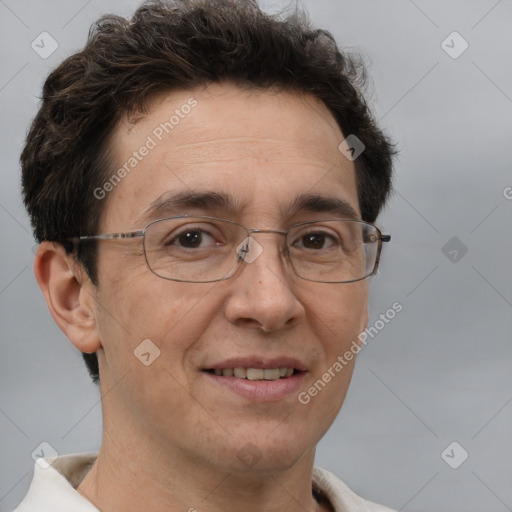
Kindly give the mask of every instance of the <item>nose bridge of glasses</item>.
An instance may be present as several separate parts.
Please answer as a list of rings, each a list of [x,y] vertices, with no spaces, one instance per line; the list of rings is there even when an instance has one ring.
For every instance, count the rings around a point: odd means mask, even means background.
[[[284,230],[268,229],[252,228],[247,230],[250,237],[254,233],[259,233],[257,234],[264,233],[285,235],[288,233]]]
[[[267,229],[253,228],[248,230],[248,237],[256,241],[256,238],[253,237],[254,234],[267,234],[282,235],[278,238],[286,237],[288,231],[273,229]],[[279,252],[282,253],[284,248],[284,238],[283,242],[278,244]]]
[[[286,236],[287,232],[282,230],[270,229],[250,228],[252,229],[246,229],[246,237],[242,243],[237,248],[237,253],[239,258],[244,259],[247,263],[251,263],[263,253],[263,248],[261,238],[259,243],[253,235],[256,234],[274,234]],[[284,244],[278,244],[278,250],[281,255],[284,250]]]

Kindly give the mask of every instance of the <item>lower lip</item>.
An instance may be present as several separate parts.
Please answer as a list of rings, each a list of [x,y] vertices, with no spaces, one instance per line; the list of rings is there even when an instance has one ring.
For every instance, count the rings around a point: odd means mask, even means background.
[[[260,402],[281,400],[294,393],[298,392],[306,372],[300,372],[295,374],[290,377],[278,379],[273,381],[259,380],[254,381],[233,377],[226,377],[206,372],[203,372],[205,376],[214,382],[236,393],[252,400]]]

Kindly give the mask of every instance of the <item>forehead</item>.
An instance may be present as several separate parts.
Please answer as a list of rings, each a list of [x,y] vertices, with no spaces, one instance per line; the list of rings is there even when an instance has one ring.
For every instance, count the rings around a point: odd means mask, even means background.
[[[158,96],[149,104],[149,112],[137,119],[123,118],[116,127],[110,140],[111,174],[122,175],[109,190],[102,220],[103,229],[140,228],[140,222],[151,213],[151,205],[165,203],[165,197],[222,194],[240,215],[249,214],[281,215],[292,204],[305,204],[296,198],[307,195],[341,200],[352,206],[359,215],[354,164],[340,154],[338,147],[344,137],[331,114],[322,102],[310,95],[295,92],[245,89],[229,84],[220,84],[186,91],[176,91]]]

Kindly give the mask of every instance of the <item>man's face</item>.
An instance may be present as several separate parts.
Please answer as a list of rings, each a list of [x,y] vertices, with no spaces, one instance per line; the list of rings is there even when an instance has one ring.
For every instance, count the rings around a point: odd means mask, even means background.
[[[232,279],[211,283],[183,283],[159,278],[148,269],[142,250],[142,239],[100,242],[98,261],[99,285],[94,303],[97,331],[102,346],[99,355],[105,425],[135,438],[138,451],[153,446],[170,457],[183,457],[229,471],[251,466],[266,470],[290,467],[315,446],[334,419],[343,402],[352,372],[353,360],[305,405],[298,400],[299,393],[306,391],[350,346],[367,324],[367,280],[346,284],[329,284],[306,281],[293,274],[279,250],[284,240],[279,234],[263,233],[253,235],[264,251],[251,263],[244,263]],[[203,215],[230,219],[250,228],[283,230],[295,223],[343,216],[338,212],[311,206],[296,209],[297,199],[306,195],[345,201],[359,215],[354,165],[337,150],[344,137],[325,106],[310,96],[280,92],[250,92],[227,84],[163,95],[152,102],[149,114],[130,124],[129,120],[120,121],[111,140],[113,170],[122,167],[137,150],[139,161],[105,198],[100,233],[140,230],[153,220],[174,215]],[[234,377],[215,375],[212,369],[239,367],[269,368],[292,367],[299,371],[288,381],[233,381]],[[161,353],[149,366],[142,363],[133,353],[143,340],[151,340]],[[215,193],[227,197],[230,204],[216,205],[207,200],[195,201],[192,196]],[[179,206],[170,199],[177,194],[191,196]],[[172,128],[157,129],[174,115]],[[198,103],[191,108],[182,108],[192,96]],[[153,213],[150,206],[159,199],[160,207]]]

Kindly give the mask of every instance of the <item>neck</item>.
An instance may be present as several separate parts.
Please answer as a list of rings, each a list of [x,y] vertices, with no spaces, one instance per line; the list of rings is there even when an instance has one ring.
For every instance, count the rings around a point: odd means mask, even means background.
[[[98,458],[76,490],[103,512],[137,512],[144,510],[155,512],[223,512],[236,509],[246,512],[317,512],[328,510],[328,506],[318,503],[312,496],[312,478],[315,450],[314,446],[301,453],[292,454],[294,447],[279,445],[262,447],[259,460],[253,465],[239,458],[239,450],[248,443],[226,432],[225,437],[215,436],[218,425],[212,425],[212,433],[203,427],[204,433],[201,437],[191,436],[195,443],[203,443],[200,450],[185,439],[192,434],[185,429],[148,424],[142,416],[135,415],[112,399],[113,393],[105,393],[102,401],[103,417],[103,441]]]
[[[131,446],[122,446],[118,439],[113,443],[109,443],[106,437],[97,460],[76,490],[103,512],[121,510],[128,512],[143,510],[154,512],[219,512],[233,509],[236,502],[236,509],[246,512],[294,512],[298,509],[308,512],[329,510],[326,504],[319,503],[312,497],[312,473],[314,452],[305,456],[291,469],[260,474],[248,472],[238,473],[210,467],[200,461],[184,461],[179,453],[162,458],[162,452],[152,454],[146,445],[144,452]]]

